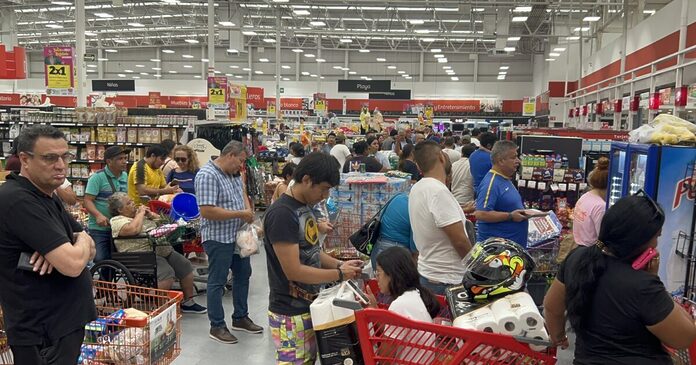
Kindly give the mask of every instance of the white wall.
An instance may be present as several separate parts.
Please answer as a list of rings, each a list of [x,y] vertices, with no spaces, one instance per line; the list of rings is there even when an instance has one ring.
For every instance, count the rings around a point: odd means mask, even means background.
[[[532,82],[481,82],[477,83],[469,82],[392,82],[392,89],[412,89],[412,98],[470,99],[489,98],[504,99],[521,99],[526,96],[534,96]],[[150,91],[158,91],[167,96],[181,95],[194,96],[206,96],[206,82],[202,80],[142,80],[135,80],[136,93],[122,93],[126,95],[131,94],[145,95]],[[326,93],[328,98],[368,99],[368,94],[362,93],[338,93],[338,81],[327,81],[323,80],[319,86],[316,81],[284,81],[280,83],[285,92],[280,97],[310,97],[317,92]],[[0,93],[43,92],[45,89],[43,77],[23,80],[18,80],[16,89],[13,81],[0,80]],[[263,87],[265,97],[275,97],[275,81],[270,81],[232,81],[249,86]]]

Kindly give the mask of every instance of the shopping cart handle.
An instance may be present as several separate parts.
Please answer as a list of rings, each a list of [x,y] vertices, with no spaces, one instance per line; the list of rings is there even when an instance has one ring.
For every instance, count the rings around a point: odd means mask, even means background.
[[[533,345],[549,347],[554,347],[552,342],[533,338],[530,338],[522,336],[513,336],[516,340],[522,343],[525,343]]]
[[[362,305],[359,303],[355,301],[340,299],[338,298],[334,298],[332,304],[335,306],[344,308],[356,311],[361,310],[363,309]]]

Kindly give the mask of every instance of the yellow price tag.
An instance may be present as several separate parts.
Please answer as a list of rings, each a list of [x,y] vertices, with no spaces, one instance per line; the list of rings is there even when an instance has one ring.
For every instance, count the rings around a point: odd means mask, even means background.
[[[534,103],[524,103],[523,110],[523,115],[528,116],[532,116],[535,114],[536,104]]]
[[[69,65],[45,65],[45,72],[47,76],[47,88],[52,89],[68,89],[72,88],[71,80],[72,72],[72,67]]]
[[[209,104],[218,105],[225,104],[225,90],[221,88],[211,88],[208,90],[209,94],[208,102]]]

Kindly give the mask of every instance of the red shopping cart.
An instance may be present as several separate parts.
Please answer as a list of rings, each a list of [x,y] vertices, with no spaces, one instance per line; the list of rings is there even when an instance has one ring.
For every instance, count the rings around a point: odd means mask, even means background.
[[[529,344],[523,343],[519,339],[504,335],[473,331],[430,323],[410,320],[395,313],[380,309],[365,309],[355,313],[358,334],[365,365],[385,364],[424,365],[464,364],[505,364],[546,365],[555,364],[556,360],[552,350],[538,352],[531,349]]]

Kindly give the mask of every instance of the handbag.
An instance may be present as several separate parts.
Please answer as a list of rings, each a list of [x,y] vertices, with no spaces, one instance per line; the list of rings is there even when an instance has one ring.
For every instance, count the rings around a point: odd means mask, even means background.
[[[397,194],[388,201],[378,212],[357,231],[352,234],[349,238],[349,240],[356,250],[365,255],[370,255],[374,245],[379,237],[379,231],[380,229],[382,216],[387,207],[398,194]]]

